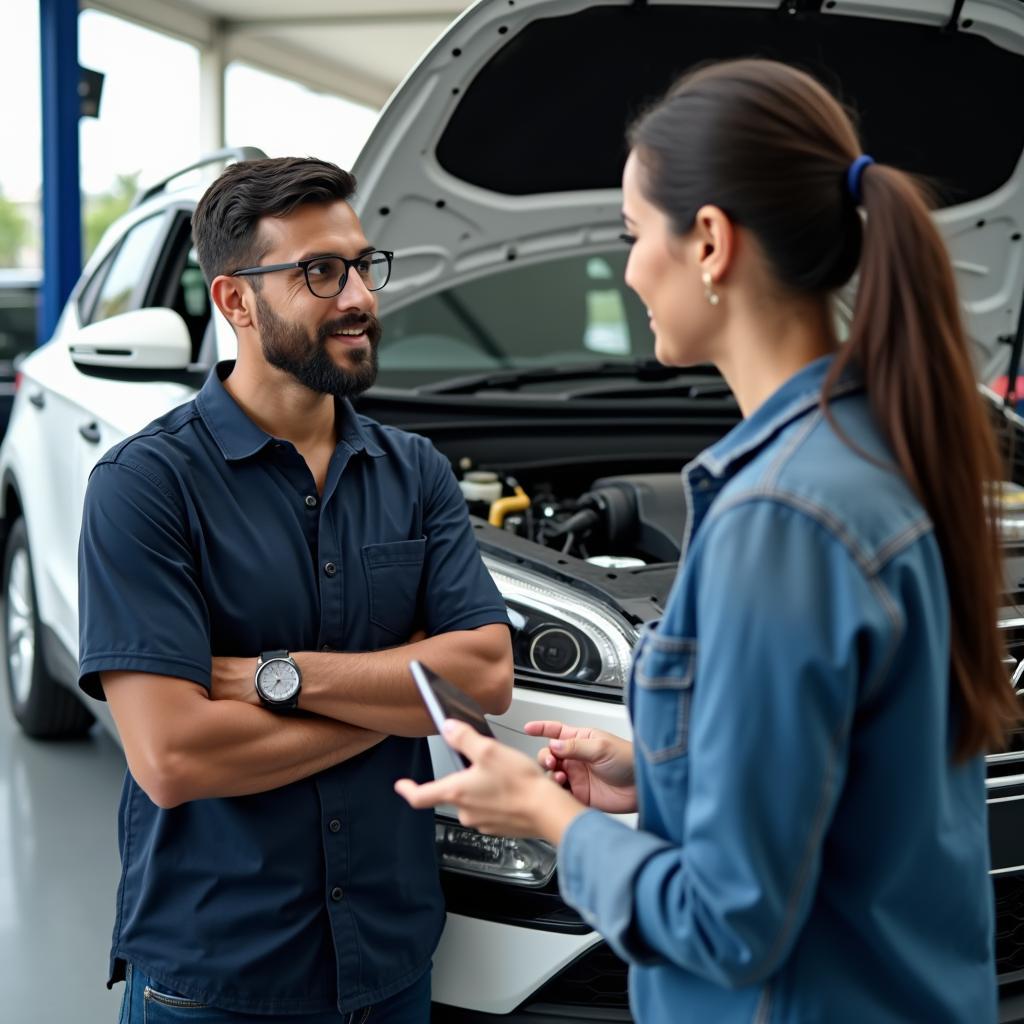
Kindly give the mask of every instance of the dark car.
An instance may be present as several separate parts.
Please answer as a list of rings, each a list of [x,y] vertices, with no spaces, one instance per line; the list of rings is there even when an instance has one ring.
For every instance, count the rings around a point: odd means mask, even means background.
[[[36,348],[39,299],[42,280],[41,271],[31,269],[0,268],[0,438],[5,432],[10,415],[15,389],[15,365],[18,357]]]

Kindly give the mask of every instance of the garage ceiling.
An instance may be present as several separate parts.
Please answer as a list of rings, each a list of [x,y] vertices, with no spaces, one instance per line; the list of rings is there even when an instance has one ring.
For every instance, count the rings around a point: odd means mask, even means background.
[[[224,65],[237,59],[302,83],[314,89],[337,94],[379,108],[428,47],[469,4],[463,0],[291,0],[284,4],[279,0],[86,0],[82,6],[110,13],[178,37],[208,49],[221,49]]]

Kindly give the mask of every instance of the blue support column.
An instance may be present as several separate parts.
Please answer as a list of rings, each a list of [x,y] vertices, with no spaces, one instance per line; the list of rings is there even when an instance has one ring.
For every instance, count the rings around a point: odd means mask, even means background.
[[[43,280],[39,324],[39,343],[47,341],[54,330],[62,308],[81,271],[81,214],[79,161],[78,26],[78,0],[39,0],[42,86],[43,198],[42,208]]]

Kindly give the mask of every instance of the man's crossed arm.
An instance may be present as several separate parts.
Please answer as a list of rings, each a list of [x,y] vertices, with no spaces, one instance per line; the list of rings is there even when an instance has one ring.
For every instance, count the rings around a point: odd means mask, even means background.
[[[445,634],[388,650],[357,654],[305,652],[292,653],[304,676],[299,705],[315,717],[283,716],[258,706],[253,683],[256,658],[216,658],[210,693],[198,684],[177,678],[124,671],[102,673],[102,685],[122,740],[132,776],[155,803],[166,808],[195,799],[248,795],[273,789],[309,776],[362,753],[390,735],[419,736],[434,731],[408,671],[408,661],[417,657],[473,695],[489,713],[502,713],[510,704],[512,685],[512,658],[508,627],[496,624]]]
[[[470,630],[450,632],[386,650],[364,653],[292,652],[303,676],[299,707],[315,714],[392,735],[422,736],[435,731],[407,667],[413,658],[424,662],[474,698],[488,713],[499,714],[508,709],[512,694],[513,661],[508,626],[493,624]],[[259,704],[253,682],[256,665],[255,658],[214,658],[211,698]]]

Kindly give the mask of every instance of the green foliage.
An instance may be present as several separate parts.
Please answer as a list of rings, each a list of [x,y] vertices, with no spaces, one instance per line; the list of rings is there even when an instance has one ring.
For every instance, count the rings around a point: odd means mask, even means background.
[[[15,203],[7,199],[0,192],[0,266],[18,266],[19,251],[29,238],[29,223]]]
[[[110,224],[128,210],[138,190],[139,171],[129,175],[118,175],[114,188],[109,192],[86,198],[84,212],[83,260],[87,260]]]

